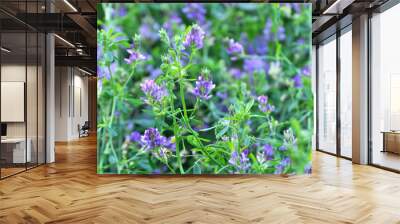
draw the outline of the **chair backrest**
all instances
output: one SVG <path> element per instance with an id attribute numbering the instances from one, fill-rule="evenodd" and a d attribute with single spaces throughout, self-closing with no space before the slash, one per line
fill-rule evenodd
<path id="1" fill-rule="evenodd" d="M 90 127 L 90 125 L 89 121 L 85 121 L 84 126 L 83 124 L 82 129 L 89 129 Z"/>

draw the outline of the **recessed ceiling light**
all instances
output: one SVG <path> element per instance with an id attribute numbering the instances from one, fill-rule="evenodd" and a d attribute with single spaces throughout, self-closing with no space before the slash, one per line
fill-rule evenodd
<path id="1" fill-rule="evenodd" d="M 2 52 L 3 51 L 7 53 L 10 53 L 12 51 L 6 48 L 2 47 L 0 48 Z"/>
<path id="2" fill-rule="evenodd" d="M 79 70 L 84 73 L 88 75 L 93 75 L 91 73 L 78 67 L 78 71 Z"/>
<path id="3" fill-rule="evenodd" d="M 75 48 L 75 45 L 74 45 L 70 42 L 60 36 L 56 34 L 53 35 L 65 43 L 73 48 Z"/>
<path id="4" fill-rule="evenodd" d="M 68 5 L 74 12 L 78 12 L 78 11 L 68 0 L 64 0 L 64 3 Z"/>

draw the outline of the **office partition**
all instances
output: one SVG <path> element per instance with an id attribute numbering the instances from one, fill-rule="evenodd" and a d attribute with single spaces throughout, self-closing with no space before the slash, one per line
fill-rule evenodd
<path id="1" fill-rule="evenodd" d="M 1 9 L 0 14 L 0 45 L 1 49 L 0 64 L 0 102 L 1 100 L 0 109 L 1 113 L 0 118 L 2 129 L 2 135 L 0 147 L 0 178 L 3 179 L 39 165 L 45 163 L 45 94 L 46 90 L 45 77 L 45 60 L 46 56 L 45 47 L 46 42 L 44 33 L 25 23 L 23 20 L 28 13 L 38 13 L 44 10 L 42 7 L 45 1 L 1 1 L 0 4 Z M 6 9 L 15 9 L 15 14 L 11 13 Z"/>

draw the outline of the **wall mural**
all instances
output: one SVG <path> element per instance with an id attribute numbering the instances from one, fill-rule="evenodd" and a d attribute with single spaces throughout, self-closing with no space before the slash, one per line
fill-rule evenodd
<path id="1" fill-rule="evenodd" d="M 311 173 L 311 139 L 313 131 L 313 99 L 310 74 L 311 52 L 311 4 L 267 4 L 263 3 L 219 4 L 104 3 L 98 5 L 97 59 L 98 63 L 98 173 L 103 174 L 296 174 Z"/>

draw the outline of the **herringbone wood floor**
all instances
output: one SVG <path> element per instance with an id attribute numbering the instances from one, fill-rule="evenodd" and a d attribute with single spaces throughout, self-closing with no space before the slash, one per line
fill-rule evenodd
<path id="1" fill-rule="evenodd" d="M 400 223 L 400 175 L 381 170 L 373 167 L 353 165 L 348 161 L 317 152 L 314 157 L 314 173 L 310 176 L 281 177 L 269 176 L 201 177 L 164 177 L 124 176 L 96 176 L 96 139 L 91 137 L 67 144 L 57 144 L 56 151 L 57 163 L 40 167 L 10 178 L 0 181 L 0 223 L 155 223 L 363 223 Z"/>

